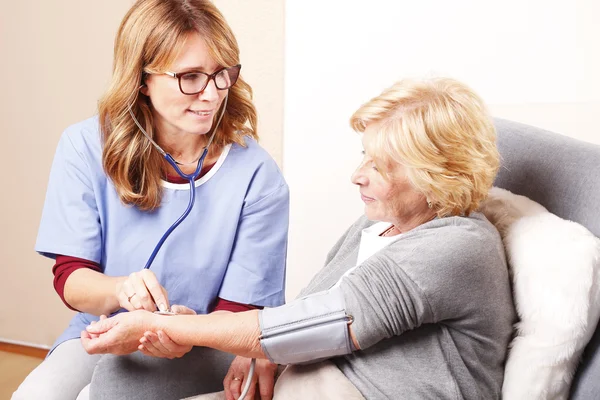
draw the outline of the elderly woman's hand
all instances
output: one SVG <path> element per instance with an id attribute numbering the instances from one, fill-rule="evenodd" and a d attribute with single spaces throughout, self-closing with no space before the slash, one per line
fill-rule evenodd
<path id="1" fill-rule="evenodd" d="M 144 332 L 154 330 L 156 326 L 155 322 L 157 318 L 162 317 L 142 310 L 126 313 L 122 313 L 110 318 L 104 318 L 88 326 L 85 331 L 81 331 L 81 339 L 84 349 L 90 354 L 101 354 L 110 353 L 120 355 L 132 353 L 138 350 L 139 340 L 143 335 Z"/>
<path id="2" fill-rule="evenodd" d="M 274 387 L 275 383 L 275 376 L 278 365 L 273 363 L 266 359 L 257 359 L 255 370 L 250 388 L 246 398 L 251 399 L 259 398 L 262 400 L 269 400 L 273 398 Z M 251 359 L 239 356 L 233 361 L 223 382 L 226 398 L 228 400 L 238 399 L 245 384 L 250 367 Z M 258 386 L 259 397 L 255 396 L 257 384 Z"/>
<path id="3" fill-rule="evenodd" d="M 194 347 L 192 346 L 180 345 L 176 343 L 163 331 L 153 332 L 147 331 L 141 339 L 140 337 L 138 349 L 145 355 L 170 359 L 179 358 L 188 353 Z M 171 309 L 174 313 L 182 315 L 196 315 L 195 311 L 187 307 L 180 305 L 173 305 Z"/>

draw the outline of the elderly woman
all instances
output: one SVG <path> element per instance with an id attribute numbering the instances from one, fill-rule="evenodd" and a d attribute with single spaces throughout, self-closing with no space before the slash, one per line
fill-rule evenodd
<path id="1" fill-rule="evenodd" d="M 494 128 L 481 99 L 466 86 L 452 79 L 434 79 L 425 81 L 403 80 L 361 107 L 351 118 L 351 126 L 363 135 L 364 158 L 352 177 L 365 204 L 365 214 L 351 226 L 329 253 L 325 265 L 296 300 L 284 306 L 227 315 L 186 316 L 164 317 L 141 311 L 120 315 L 89 326 L 81 339 L 89 353 L 109 352 L 123 354 L 140 350 L 148 354 L 160 353 L 160 343 L 148 341 L 145 337 L 153 331 L 180 344 L 211 347 L 247 357 L 266 358 L 280 364 L 296 364 L 328 358 L 366 399 L 401 397 L 413 399 L 496 399 L 500 397 L 504 362 L 515 316 L 503 247 L 498 232 L 477 209 L 488 193 L 499 165 Z"/>

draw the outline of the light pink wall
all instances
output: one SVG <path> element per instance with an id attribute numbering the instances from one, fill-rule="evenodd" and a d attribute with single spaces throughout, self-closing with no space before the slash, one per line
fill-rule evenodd
<path id="1" fill-rule="evenodd" d="M 114 35 L 123 16 L 133 2 L 129 0 L 110 0 L 96 1 L 66 0 L 59 2 L 40 0 L 6 1 L 0 14 L 0 129 L 3 149 L 0 163 L 4 181 L 0 206 L 0 340 L 18 341 L 45 346 L 50 345 L 66 326 L 72 314 L 62 303 L 52 288 L 51 261 L 38 256 L 33 250 L 43 203 L 49 170 L 58 138 L 66 126 L 95 114 L 97 100 L 106 87 L 111 71 Z M 231 25 L 240 43 L 244 76 L 254 88 L 259 117 L 259 132 L 262 144 L 281 163 L 282 144 L 283 2 L 278 0 L 218 0 L 217 4 Z"/>

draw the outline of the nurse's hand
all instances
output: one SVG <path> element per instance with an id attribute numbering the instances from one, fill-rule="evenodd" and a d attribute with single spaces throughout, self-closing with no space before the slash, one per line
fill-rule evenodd
<path id="1" fill-rule="evenodd" d="M 104 354 L 109 353 L 119 355 L 129 354 L 138 351 L 139 339 L 145 331 L 152 330 L 156 325 L 156 319 L 163 317 L 144 311 L 136 311 L 128 313 L 122 313 L 110 318 L 102 319 L 93 324 L 89 325 L 86 330 L 81 332 L 81 341 L 84 348 L 89 354 Z"/>
<path id="2" fill-rule="evenodd" d="M 147 331 L 139 341 L 138 350 L 144 354 L 150 356 L 172 359 L 181 357 L 191 351 L 193 346 L 180 345 L 171 340 L 171 339 L 167 334 L 162 331 L 155 332 Z M 186 315 L 196 315 L 195 311 L 187 307 L 180 305 L 173 305 L 171 311 L 177 314 Z M 168 316 L 162 316 L 166 318 L 171 318 Z"/>
<path id="3" fill-rule="evenodd" d="M 157 306 L 161 311 L 165 311 L 169 309 L 169 303 L 166 289 L 161 285 L 153 272 L 147 269 L 144 269 L 138 272 L 131 273 L 126 280 L 119 282 L 116 287 L 116 294 L 120 307 L 129 311 L 140 310 L 144 310 L 153 312 L 157 310 Z"/>

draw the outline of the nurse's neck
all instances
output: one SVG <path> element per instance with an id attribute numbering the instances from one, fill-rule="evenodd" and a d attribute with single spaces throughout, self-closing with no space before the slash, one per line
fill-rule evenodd
<path id="1" fill-rule="evenodd" d="M 178 162 L 184 164 L 191 164 L 195 169 L 195 163 L 201 155 L 203 150 L 207 143 L 209 137 L 205 134 L 193 134 L 172 128 L 175 127 L 157 127 L 155 138 L 160 147 L 174 158 Z M 216 146 L 211 146 L 209 157 L 213 154 Z"/>

